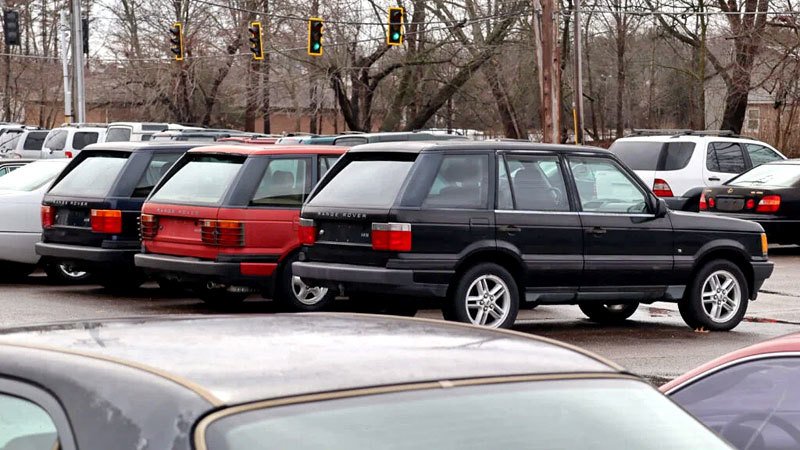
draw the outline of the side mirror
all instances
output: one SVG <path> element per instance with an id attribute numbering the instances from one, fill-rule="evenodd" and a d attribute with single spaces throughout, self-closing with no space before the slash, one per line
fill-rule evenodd
<path id="1" fill-rule="evenodd" d="M 660 198 L 656 198 L 655 211 L 655 218 L 662 218 L 666 216 L 669 210 L 669 208 L 665 200 Z"/>

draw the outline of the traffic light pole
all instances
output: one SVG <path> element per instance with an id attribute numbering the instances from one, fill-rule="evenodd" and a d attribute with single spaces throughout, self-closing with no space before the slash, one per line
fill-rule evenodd
<path id="1" fill-rule="evenodd" d="M 66 10 L 61 10 L 60 15 L 60 30 L 61 52 L 64 89 L 64 109 L 65 119 L 67 123 L 73 122 L 72 93 L 71 84 L 69 74 L 69 51 L 67 35 L 69 28 L 69 18 Z"/>
<path id="2" fill-rule="evenodd" d="M 75 85 L 75 103 L 76 121 L 81 123 L 86 121 L 85 108 L 84 68 L 82 28 L 80 0 L 72 0 L 72 54 Z"/>
<path id="3" fill-rule="evenodd" d="M 574 89 L 575 127 L 575 143 L 579 145 L 584 144 L 584 113 L 583 90 L 582 55 L 582 47 L 581 0 L 575 0 L 574 21 L 574 45 L 575 67 L 574 80 L 575 84 Z"/>

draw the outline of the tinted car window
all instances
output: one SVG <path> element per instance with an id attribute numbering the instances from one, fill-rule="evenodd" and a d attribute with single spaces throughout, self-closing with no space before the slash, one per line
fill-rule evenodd
<path id="1" fill-rule="evenodd" d="M 751 160 L 753 166 L 757 166 L 775 161 L 784 160 L 779 154 L 767 147 L 761 145 L 751 144 L 746 144 L 746 148 Z"/>
<path id="2" fill-rule="evenodd" d="M 51 450 L 59 447 L 58 442 L 57 430 L 52 420 L 44 409 L 29 401 L 17 397 L 4 394 L 0 394 L 0 448 L 4 449 L 35 450 Z"/>
<path id="3" fill-rule="evenodd" d="M 358 145 L 365 144 L 369 141 L 363 137 L 346 137 L 344 138 L 339 138 L 334 141 L 334 145 L 339 146 L 353 146 Z"/>
<path id="4" fill-rule="evenodd" d="M 661 152 L 664 145 L 662 142 L 626 141 L 616 141 L 610 146 L 609 150 L 619 157 L 627 166 L 634 170 L 657 170 L 658 164 L 661 156 Z"/>
<path id="5" fill-rule="evenodd" d="M 153 155 L 144 173 L 138 182 L 136 187 L 133 192 L 132 197 L 138 197 L 136 198 L 147 197 L 155 185 L 167 172 L 172 166 L 182 155 L 182 153 L 159 153 Z"/>
<path id="6" fill-rule="evenodd" d="M 51 188 L 50 194 L 84 197 L 105 197 L 118 177 L 127 161 L 129 154 L 123 152 L 105 153 L 91 155 L 82 160 L 75 166 Z"/>
<path id="7" fill-rule="evenodd" d="M 329 157 L 331 156 L 321 156 L 318 158 L 319 164 L 319 169 L 318 167 L 319 175 L 320 179 L 335 163 L 339 157 L 337 156 Z"/>
<path id="8" fill-rule="evenodd" d="M 739 364 L 710 375 L 695 382 L 671 395 L 672 399 L 707 425 L 718 432 L 738 448 L 795 448 L 798 444 L 782 429 L 781 424 L 800 430 L 800 417 L 797 413 L 797 407 L 800 403 L 800 386 L 796 383 L 800 376 L 800 357 L 782 357 L 756 360 Z"/>
<path id="9" fill-rule="evenodd" d="M 238 157 L 216 156 L 192 156 L 191 160 L 185 164 L 164 183 L 152 196 L 149 200 L 164 203 L 180 203 L 210 205 L 218 204 L 242 166 L 244 158 Z"/>
<path id="10" fill-rule="evenodd" d="M 310 174 L 310 158 L 292 158 L 290 159 L 274 159 L 269 162 L 261 181 L 250 203 L 251 205 L 258 206 L 300 207 L 311 189 Z"/>
<path id="11" fill-rule="evenodd" d="M 29 132 L 23 144 L 23 150 L 41 150 L 44 142 L 45 137 L 47 136 L 47 132 Z"/>
<path id="12" fill-rule="evenodd" d="M 605 158 L 581 157 L 569 157 L 569 163 L 577 185 L 581 204 L 583 211 L 588 212 L 619 213 L 643 213 L 647 211 L 646 197 L 635 182 L 614 162 Z"/>
<path id="13" fill-rule="evenodd" d="M 507 155 L 499 176 L 508 178 L 506 170 L 511 173 L 510 182 L 501 183 L 500 189 L 511 189 L 510 195 L 517 210 L 542 211 L 569 211 L 569 206 L 566 187 L 562 175 L 559 159 L 554 156 L 527 156 Z M 501 191 L 498 195 L 502 197 L 507 195 Z"/>
<path id="14" fill-rule="evenodd" d="M 660 161 L 658 170 L 665 171 L 671 171 L 680 170 L 686 167 L 689 163 L 694 152 L 695 147 L 695 143 L 689 142 L 675 142 L 667 144 L 662 156 L 662 160 Z"/>
<path id="15" fill-rule="evenodd" d="M 382 160 L 351 160 L 310 200 L 309 204 L 328 206 L 365 207 L 388 208 L 393 204 L 406 177 L 413 164 L 413 161 L 380 159 Z"/>
<path id="16" fill-rule="evenodd" d="M 112 127 L 108 129 L 105 140 L 107 142 L 125 142 L 130 141 L 131 133 L 131 129 L 127 127 Z"/>
<path id="17" fill-rule="evenodd" d="M 98 132 L 75 132 L 73 139 L 73 148 L 76 150 L 80 150 L 89 145 L 97 142 L 98 138 Z"/>
<path id="18" fill-rule="evenodd" d="M 709 144 L 707 152 L 707 169 L 713 172 L 730 173 L 741 173 L 746 169 L 744 157 L 740 146 L 736 143 L 727 143 L 719 142 Z"/>
<path id="19" fill-rule="evenodd" d="M 467 209 L 485 208 L 487 203 L 489 178 L 488 168 L 489 164 L 489 155 L 448 155 L 443 157 L 436 176 L 423 203 L 423 207 Z"/>
<path id="20" fill-rule="evenodd" d="M 67 134 L 68 134 L 66 130 L 60 130 L 56 131 L 53 131 L 49 134 L 44 143 L 44 146 L 50 150 L 59 151 L 63 150 L 66 144 Z"/>
<path id="21" fill-rule="evenodd" d="M 730 448 L 709 430 L 649 386 L 634 380 L 574 380 L 570 381 L 546 381 L 405 392 L 314 402 L 255 410 L 228 416 L 211 423 L 205 434 L 208 450 L 248 450 L 264 447 L 263 443 L 268 442 L 269 448 L 303 450 L 422 450 L 500 449 L 505 450 L 586 449 L 603 450 L 722 449 Z"/>

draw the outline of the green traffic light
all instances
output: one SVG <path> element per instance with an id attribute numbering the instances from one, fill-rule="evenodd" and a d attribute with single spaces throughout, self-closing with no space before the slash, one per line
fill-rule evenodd
<path id="1" fill-rule="evenodd" d="M 398 32 L 396 32 L 392 34 L 392 40 L 395 41 L 399 41 L 400 37 L 400 33 Z"/>
<path id="2" fill-rule="evenodd" d="M 314 43 L 313 45 L 313 49 L 316 51 L 320 49 L 320 44 L 318 43 Z"/>

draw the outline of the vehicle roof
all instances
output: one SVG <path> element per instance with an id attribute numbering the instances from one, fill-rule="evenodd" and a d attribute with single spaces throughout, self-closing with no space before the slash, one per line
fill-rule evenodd
<path id="1" fill-rule="evenodd" d="M 425 151 L 476 151 L 495 150 L 518 151 L 552 151 L 574 153 L 612 154 L 607 150 L 595 147 L 558 144 L 552 144 L 525 142 L 485 141 L 457 140 L 446 140 L 442 141 L 409 141 L 387 142 L 360 145 L 352 147 L 350 151 L 354 153 L 367 152 L 385 152 L 418 153 Z"/>
<path id="2" fill-rule="evenodd" d="M 765 165 L 800 165 L 800 159 L 794 158 L 796 159 L 788 159 L 784 160 L 774 161 L 764 164 Z"/>
<path id="3" fill-rule="evenodd" d="M 162 141 L 148 141 L 138 142 L 134 141 L 104 142 L 92 144 L 85 147 L 83 151 L 89 150 L 137 152 L 138 151 L 150 151 L 176 149 L 181 150 L 195 148 L 199 146 L 208 145 L 208 143 L 187 141 L 177 141 L 166 140 Z"/>
<path id="4" fill-rule="evenodd" d="M 0 165 L 16 164 L 23 163 L 29 163 L 40 160 L 35 159 L 9 158 L 5 159 L 4 157 L 4 159 L 0 159 Z M 47 159 L 43 161 L 49 161 L 52 159 Z M 57 158 L 55 158 L 51 160 L 55 160 Z"/>
<path id="5" fill-rule="evenodd" d="M 0 330 L 0 347 L 13 346 L 54 351 L 62 357 L 101 359 L 183 381 L 184 387 L 195 386 L 201 391 L 227 405 L 274 398 L 367 387 L 450 380 L 519 375 L 559 374 L 616 374 L 624 370 L 592 354 L 559 342 L 520 333 L 485 329 L 447 322 L 394 317 L 323 313 L 319 314 L 279 314 L 240 316 L 180 316 L 68 323 Z"/>
<path id="6" fill-rule="evenodd" d="M 338 146 L 289 144 L 270 144 L 258 145 L 245 143 L 233 145 L 229 144 L 225 145 L 221 144 L 207 146 L 191 150 L 190 153 L 218 153 L 242 155 L 250 156 L 261 155 L 272 155 L 286 153 L 325 154 L 339 155 L 345 153 L 348 147 Z"/>
<path id="7" fill-rule="evenodd" d="M 745 358 L 754 356 L 778 353 L 800 352 L 800 332 L 790 334 L 771 339 L 731 352 L 702 365 L 665 384 L 659 388 L 663 392 L 667 392 L 682 385 L 687 382 L 705 373 L 723 365 Z"/>
<path id="8" fill-rule="evenodd" d="M 696 142 L 708 140 L 715 141 L 731 141 L 755 143 L 761 145 L 772 147 L 772 146 L 762 141 L 752 138 L 737 135 L 731 136 L 727 135 L 675 134 L 665 134 L 661 135 L 639 135 L 625 136 L 614 141 L 622 141 L 657 142 Z"/>

